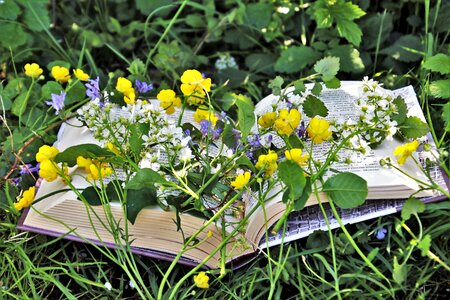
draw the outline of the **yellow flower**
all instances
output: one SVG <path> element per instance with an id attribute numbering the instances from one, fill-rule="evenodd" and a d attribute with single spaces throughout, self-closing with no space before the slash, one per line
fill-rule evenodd
<path id="1" fill-rule="evenodd" d="M 301 119 L 301 117 L 300 112 L 296 109 L 292 109 L 289 111 L 286 109 L 282 109 L 279 113 L 278 117 L 275 121 L 275 126 L 277 129 L 279 134 L 290 135 L 299 124 Z"/>
<path id="2" fill-rule="evenodd" d="M 70 78 L 70 76 L 69 69 L 59 66 L 54 66 L 53 68 L 52 66 L 51 73 L 52 75 L 58 82 L 63 83 L 67 82 Z"/>
<path id="3" fill-rule="evenodd" d="M 194 118 L 196 122 L 200 123 L 203 119 L 204 120 L 210 121 L 213 126 L 215 126 L 215 125 L 218 120 L 218 118 L 214 113 L 210 111 L 205 107 L 199 107 L 193 115 Z"/>
<path id="4" fill-rule="evenodd" d="M 243 188 L 249 182 L 251 174 L 249 173 L 251 172 L 244 172 L 243 174 L 239 174 L 235 179 L 235 180 L 231 182 L 231 186 L 236 189 L 238 190 Z"/>
<path id="5" fill-rule="evenodd" d="M 120 155 L 121 153 L 121 152 L 112 142 L 108 142 L 107 144 L 106 142 L 106 148 L 108 149 L 117 155 Z"/>
<path id="6" fill-rule="evenodd" d="M 90 172 L 88 174 L 88 179 L 90 179 L 97 180 L 103 178 L 112 174 L 112 169 L 105 164 L 103 163 L 92 163 L 89 168 L 90 168 Z"/>
<path id="7" fill-rule="evenodd" d="M 73 72 L 77 79 L 79 79 L 81 81 L 87 81 L 89 79 L 89 75 L 84 72 L 83 70 L 79 69 L 74 69 Z"/>
<path id="8" fill-rule="evenodd" d="M 165 89 L 160 91 L 157 95 L 157 99 L 161 100 L 160 105 L 165 110 L 167 114 L 173 114 L 175 111 L 175 107 L 180 107 L 181 105 L 181 100 L 180 98 L 176 96 L 176 94 L 173 90 L 169 89 Z"/>
<path id="9" fill-rule="evenodd" d="M 56 165 L 56 163 L 49 159 L 40 162 L 39 175 L 40 177 L 49 182 L 51 182 L 55 180 L 58 176 L 58 172 L 61 172 L 60 168 Z"/>
<path id="10" fill-rule="evenodd" d="M 416 140 L 413 141 L 404 145 L 401 145 L 397 147 L 394 151 L 394 155 L 396 156 L 400 156 L 397 160 L 400 165 L 403 165 L 408 157 L 412 155 L 412 153 L 416 151 L 417 147 L 419 146 L 419 142 Z"/>
<path id="11" fill-rule="evenodd" d="M 260 155 L 257 162 L 255 166 L 258 170 L 265 168 L 265 176 L 269 176 L 273 174 L 277 169 L 278 167 L 277 163 L 278 155 L 273 151 L 269 150 L 269 153 L 266 155 Z"/>
<path id="12" fill-rule="evenodd" d="M 78 167 L 84 168 L 84 169 L 86 173 L 90 173 L 90 166 L 92 163 L 92 159 L 88 158 L 85 158 L 81 156 L 78 156 L 76 160 Z"/>
<path id="13" fill-rule="evenodd" d="M 211 238 L 213 236 L 213 232 L 210 230 L 208 230 L 207 234 L 207 238 Z"/>
<path id="14" fill-rule="evenodd" d="M 261 127 L 266 128 L 272 127 L 274 123 L 277 115 L 276 112 L 268 112 L 263 115 L 258 119 L 258 123 Z"/>
<path id="15" fill-rule="evenodd" d="M 56 147 L 52 146 L 44 145 L 40 147 L 37 154 L 36 155 L 36 160 L 37 162 L 41 162 L 45 160 L 52 160 L 59 152 L 59 151 Z"/>
<path id="16" fill-rule="evenodd" d="M 195 70 L 186 70 L 181 77 L 182 84 L 180 88 L 182 92 L 187 98 L 187 102 L 192 105 L 195 104 L 199 104 L 203 103 L 206 95 L 206 92 L 210 92 L 211 88 L 211 79 L 209 78 L 205 79 L 199 71 Z"/>
<path id="17" fill-rule="evenodd" d="M 14 207 L 19 211 L 26 207 L 30 206 L 32 203 L 34 199 L 35 195 L 35 186 L 31 187 L 28 190 L 24 191 L 22 197 L 18 202 L 14 203 Z"/>
<path id="18" fill-rule="evenodd" d="M 25 70 L 25 75 L 32 78 L 36 78 L 40 76 L 43 72 L 42 68 L 36 63 L 32 63 L 32 64 L 27 63 L 24 68 Z"/>
<path id="19" fill-rule="evenodd" d="M 308 160 L 309 156 L 310 155 L 306 154 L 302 155 L 302 149 L 298 148 L 292 148 L 294 149 L 287 150 L 285 151 L 285 155 L 288 160 L 292 160 L 296 162 L 300 165 L 306 165 L 306 161 Z"/>
<path id="20" fill-rule="evenodd" d="M 134 87 L 133 89 L 131 81 L 123 77 L 119 77 L 116 86 L 116 90 L 124 94 L 124 99 L 125 103 L 130 104 L 134 104 L 135 102 L 136 97 Z"/>
<path id="21" fill-rule="evenodd" d="M 206 274 L 206 273 L 202 271 L 198 275 L 194 275 L 194 277 L 193 277 L 195 285 L 199 288 L 203 288 L 204 289 L 209 288 L 209 282 L 208 284 L 209 278 Z"/>
<path id="22" fill-rule="evenodd" d="M 314 143 L 319 144 L 328 139 L 332 134 L 332 133 L 329 129 L 330 123 L 326 120 L 315 117 L 311 119 L 307 128 L 307 131 L 309 135 L 313 142 Z"/>

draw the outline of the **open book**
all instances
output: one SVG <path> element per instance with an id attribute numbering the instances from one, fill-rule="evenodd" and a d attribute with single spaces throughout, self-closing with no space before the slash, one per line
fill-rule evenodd
<path id="1" fill-rule="evenodd" d="M 61 180 L 41 183 L 36 198 L 49 195 L 25 211 L 19 223 L 19 229 L 55 236 L 59 236 L 78 241 L 89 241 L 109 247 L 116 247 L 124 241 L 113 238 L 111 230 L 121 230 L 126 226 L 132 250 L 136 253 L 171 261 L 182 248 L 184 238 L 191 236 L 205 223 L 204 219 L 187 214 L 181 215 L 182 231 L 177 231 L 175 212 L 163 210 L 159 207 L 148 207 L 139 212 L 134 224 L 127 222 L 120 204 L 116 203 L 100 206 L 88 206 L 77 198 L 76 192 L 70 190 Z M 317 199 L 311 197 L 302 211 L 291 214 L 287 221 L 287 230 L 274 235 L 270 234 L 270 227 L 278 221 L 285 209 L 278 189 L 269 192 L 273 196 L 263 207 L 257 207 L 254 213 L 250 215 L 244 231 L 238 231 L 226 245 L 227 263 L 236 266 L 262 249 L 268 247 L 307 236 L 317 229 L 327 230 L 324 218 L 317 205 Z M 335 170 L 353 172 L 364 178 L 368 183 L 369 190 L 368 199 L 365 204 L 357 208 L 340 210 L 341 217 L 345 223 L 353 223 L 397 212 L 401 208 L 403 201 L 420 188 L 415 181 L 394 170 L 381 167 L 379 162 L 381 158 L 392 155 L 394 149 L 402 143 L 394 140 L 385 142 L 362 159 L 353 164 L 332 165 Z M 321 96 L 332 118 L 355 116 L 354 102 L 358 95 L 358 87 L 361 82 L 344 82 L 339 89 L 324 89 Z M 223 228 L 213 223 L 204 229 L 197 239 L 205 241 L 186 252 L 179 262 L 190 265 L 197 265 L 221 244 L 222 229 L 230 233 L 235 229 L 232 225 Z M 57 145 L 60 151 L 77 144 L 96 143 L 90 130 L 75 120 L 71 120 L 62 126 L 58 138 Z M 404 98 L 411 114 L 424 118 L 412 86 L 394 91 Z M 407 173 L 425 181 L 427 180 L 415 164 L 408 161 L 400 167 Z M 255 112 L 260 115 L 278 99 L 271 94 L 256 105 Z M 253 198 L 244 196 L 242 200 L 245 214 L 252 210 L 258 204 Z M 435 201 L 443 198 L 431 191 L 417 193 L 415 197 L 423 197 L 423 201 Z M 72 185 L 81 190 L 90 185 L 80 176 L 73 176 Z M 219 263 L 219 252 L 206 262 L 206 267 L 215 268 Z M 432 174 L 443 187 L 446 183 L 438 169 Z M 315 153 L 323 153 L 327 151 L 327 144 L 316 145 Z M 329 210 L 328 215 L 332 228 L 339 227 Z M 246 214 L 230 216 L 236 223 L 244 218 Z M 114 216 L 113 220 L 107 217 L 106 209 Z M 75 175 L 78 170 L 71 170 Z"/>

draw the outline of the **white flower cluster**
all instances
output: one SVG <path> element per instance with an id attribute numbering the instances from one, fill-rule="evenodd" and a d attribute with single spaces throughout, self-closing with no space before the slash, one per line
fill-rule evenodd
<path id="1" fill-rule="evenodd" d="M 224 53 L 226 54 L 219 54 L 219 58 L 216 60 L 215 64 L 215 68 L 219 71 L 224 69 L 231 68 L 238 69 L 238 66 L 234 57 L 233 57 L 228 53 Z"/>

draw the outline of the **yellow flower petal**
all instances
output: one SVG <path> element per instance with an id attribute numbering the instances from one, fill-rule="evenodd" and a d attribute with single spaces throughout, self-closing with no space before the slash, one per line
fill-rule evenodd
<path id="1" fill-rule="evenodd" d="M 59 66 L 54 66 L 53 68 L 52 66 L 51 73 L 52 75 L 58 82 L 63 83 L 67 82 L 70 78 L 70 76 L 69 69 Z"/>
<path id="2" fill-rule="evenodd" d="M 79 79 L 81 81 L 87 81 L 89 79 L 89 75 L 84 72 L 83 70 L 79 69 L 74 69 L 73 72 L 77 79 Z"/>
<path id="3" fill-rule="evenodd" d="M 32 63 L 32 64 L 27 63 L 24 67 L 25 71 L 25 75 L 32 78 L 36 78 L 40 76 L 43 72 L 42 68 L 36 63 Z"/>

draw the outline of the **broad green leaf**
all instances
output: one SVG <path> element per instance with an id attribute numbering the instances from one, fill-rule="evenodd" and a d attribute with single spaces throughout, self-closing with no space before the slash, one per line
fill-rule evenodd
<path id="1" fill-rule="evenodd" d="M 172 0 L 154 0 L 150 1 L 146 0 L 136 0 L 136 6 L 139 11 L 145 16 L 147 16 L 151 14 L 155 14 L 158 16 L 164 17 L 168 15 L 173 9 L 177 7 L 178 6 L 174 4 Z"/>
<path id="2" fill-rule="evenodd" d="M 51 23 L 49 15 L 49 10 L 47 9 L 48 1 L 46 0 L 35 0 L 31 1 L 27 1 L 27 5 L 24 13 L 24 17 L 23 22 L 27 25 L 29 30 L 39 32 L 50 28 Z"/>
<path id="3" fill-rule="evenodd" d="M 356 49 L 350 44 L 348 45 L 340 45 L 333 48 L 329 50 L 328 54 L 332 56 L 340 57 L 340 70 L 344 72 L 359 73 L 363 72 L 365 68 L 364 63 L 360 56 L 360 52 Z"/>
<path id="4" fill-rule="evenodd" d="M 269 81 L 269 83 L 268 87 L 272 90 L 272 94 L 276 96 L 277 96 L 281 95 L 281 91 L 284 80 L 281 76 L 276 76 L 275 78 Z"/>
<path id="5" fill-rule="evenodd" d="M 2 23 L 0 33 L 0 47 L 7 49 L 10 47 L 13 49 L 25 44 L 27 40 L 27 36 L 21 25 L 17 23 Z"/>
<path id="6" fill-rule="evenodd" d="M 367 183 L 363 178 L 353 173 L 343 172 L 344 173 L 339 173 L 331 177 L 327 180 L 323 186 L 323 191 L 327 193 L 338 206 L 342 208 L 353 208 L 357 207 L 361 205 L 365 202 L 368 192 L 368 188 Z"/>
<path id="7" fill-rule="evenodd" d="M 322 59 L 317 62 L 314 66 L 314 70 L 318 73 L 322 75 L 323 82 L 324 81 L 328 81 L 334 78 L 337 73 L 338 73 L 340 65 L 339 63 L 340 59 L 337 57 L 330 56 Z"/>
<path id="8" fill-rule="evenodd" d="M 94 206 L 101 205 L 105 203 L 114 202 L 120 202 L 121 197 L 118 193 L 118 188 L 121 187 L 122 181 L 113 180 L 107 184 L 103 194 L 98 194 L 102 192 L 100 188 L 91 186 L 85 188 L 81 194 L 86 200 L 89 204 Z M 78 200 L 81 200 L 80 197 L 77 197 Z"/>
<path id="9" fill-rule="evenodd" d="M 426 256 L 429 250 L 431 243 L 431 236 L 428 234 L 427 233 L 417 245 L 418 248 L 421 249 L 421 254 L 422 256 Z"/>
<path id="10" fill-rule="evenodd" d="M 329 235 L 325 232 L 321 230 L 317 230 L 308 236 L 306 243 L 306 248 L 309 249 L 315 249 L 313 250 L 320 249 L 326 249 L 330 244 Z"/>
<path id="11" fill-rule="evenodd" d="M 129 125 L 130 136 L 129 141 L 131 148 L 131 149 L 136 157 L 140 157 L 141 155 L 142 148 L 144 147 L 143 144 L 142 136 L 149 131 L 149 125 L 147 124 L 139 123 L 135 123 L 130 126 Z"/>
<path id="12" fill-rule="evenodd" d="M 144 62 L 140 59 L 134 59 L 131 63 L 129 67 L 126 69 L 133 75 L 144 75 L 146 74 L 146 70 Z"/>
<path id="13" fill-rule="evenodd" d="M 157 194 L 155 188 L 146 187 L 138 190 L 134 189 L 128 189 L 126 194 L 127 198 L 126 204 L 127 212 L 127 218 L 133 225 L 140 211 L 146 207 L 150 206 L 154 206 L 158 204 L 157 199 Z"/>
<path id="14" fill-rule="evenodd" d="M 206 23 L 205 22 L 204 17 L 198 14 L 189 14 L 186 18 L 186 24 L 194 28 L 202 28 L 206 27 Z"/>
<path id="15" fill-rule="evenodd" d="M 296 80 L 294 83 L 294 89 L 293 93 L 296 95 L 299 95 L 304 92 L 306 88 L 303 81 L 301 80 Z"/>
<path id="16" fill-rule="evenodd" d="M 316 96 L 320 96 L 320 94 L 322 90 L 322 85 L 319 83 L 315 83 L 312 89 L 311 88 L 311 93 Z"/>
<path id="17" fill-rule="evenodd" d="M 255 122 L 254 107 L 253 103 L 250 98 L 244 95 L 236 95 L 236 105 L 238 108 L 238 114 L 239 128 L 241 131 L 241 139 L 245 141 L 249 133 Z"/>
<path id="18" fill-rule="evenodd" d="M 397 112 L 392 117 L 393 120 L 397 122 L 397 124 L 401 124 L 406 120 L 407 114 L 407 108 L 406 104 L 404 100 L 401 96 L 396 97 L 393 102 L 395 104 Z"/>
<path id="19" fill-rule="evenodd" d="M 300 71 L 304 69 L 308 65 L 312 64 L 319 58 L 319 54 L 313 49 L 309 47 L 303 46 L 292 46 L 282 52 L 275 64 L 275 70 L 278 72 L 282 72 L 292 74 Z"/>
<path id="20" fill-rule="evenodd" d="M 450 98 L 450 79 L 445 79 L 447 80 L 439 80 L 431 82 L 429 88 L 431 95 L 437 98 Z"/>
<path id="21" fill-rule="evenodd" d="M 313 95 L 309 95 L 305 101 L 304 102 L 303 106 L 303 110 L 306 115 L 311 118 L 318 115 L 324 117 L 328 116 L 328 110 L 324 103 L 318 98 Z"/>
<path id="22" fill-rule="evenodd" d="M 347 20 L 348 19 L 341 19 L 336 22 L 337 24 L 337 30 L 340 36 L 344 37 L 346 39 L 351 43 L 356 46 L 359 46 L 360 42 L 361 42 L 362 32 L 361 30 L 355 22 Z"/>
<path id="23" fill-rule="evenodd" d="M 12 0 L 5 0 L 7 1 L 3 1 L 0 5 L 0 19 L 15 20 L 20 13 L 21 11 L 18 5 Z"/>
<path id="24" fill-rule="evenodd" d="M 419 37 L 414 35 L 402 35 L 399 39 L 395 41 L 394 45 L 391 46 L 380 51 L 380 53 L 389 55 L 395 59 L 404 62 L 412 62 L 420 60 L 422 56 L 420 52 L 422 51 L 422 46 L 421 41 Z"/>
<path id="25" fill-rule="evenodd" d="M 128 181 L 125 188 L 127 189 L 131 189 L 138 190 L 146 187 L 150 187 L 154 186 L 155 183 L 162 184 L 167 183 L 167 180 L 166 180 L 158 173 L 148 168 L 143 168 L 138 171 L 132 179 Z"/>
<path id="26" fill-rule="evenodd" d="M 256 72 L 261 72 L 267 74 L 273 74 L 274 70 L 274 65 L 277 57 L 273 54 L 272 53 L 268 54 L 264 53 L 252 53 L 245 58 L 245 63 L 248 68 Z"/>
<path id="27" fill-rule="evenodd" d="M 25 90 L 18 96 L 17 96 L 12 104 L 11 111 L 14 115 L 18 116 L 22 116 L 26 109 L 28 103 L 27 103 L 29 98 L 27 98 L 27 91 Z"/>
<path id="28" fill-rule="evenodd" d="M 248 168 L 254 172 L 256 171 L 255 166 L 250 159 L 246 156 L 242 156 L 236 160 L 235 163 L 238 166 L 243 166 Z"/>
<path id="29" fill-rule="evenodd" d="M 283 202 L 292 201 L 297 204 L 297 200 L 302 196 L 306 183 L 306 179 L 303 173 L 303 169 L 295 162 L 291 160 L 285 160 L 280 163 L 278 170 L 278 175 L 281 181 L 286 185 L 287 189 L 284 193 L 283 198 Z M 298 203 L 298 207 L 303 207 L 307 199 L 302 203 Z"/>
<path id="30" fill-rule="evenodd" d="M 71 167 L 76 165 L 76 160 L 79 155 L 85 158 L 92 158 L 113 157 L 116 155 L 110 151 L 95 144 L 82 144 L 78 145 L 72 146 L 60 153 L 55 157 L 55 162 L 59 163 L 60 162 L 65 162 Z"/>
<path id="31" fill-rule="evenodd" d="M 443 106 L 442 113 L 442 117 L 444 121 L 445 127 L 445 131 L 450 132 L 450 102 L 448 102 Z"/>
<path id="32" fill-rule="evenodd" d="M 335 77 L 333 77 L 333 78 L 329 80 L 324 82 L 325 86 L 328 88 L 332 89 L 336 89 L 340 87 L 341 85 L 341 83 L 339 79 Z"/>
<path id="33" fill-rule="evenodd" d="M 309 199 L 312 193 L 312 185 L 309 177 L 307 177 L 305 187 L 304 187 L 302 195 L 298 198 L 296 200 L 294 204 L 294 209 L 295 211 L 299 211 L 303 209 L 306 203 Z"/>
<path id="34" fill-rule="evenodd" d="M 66 97 L 64 102 L 66 106 L 70 105 L 71 104 L 78 103 L 85 99 L 87 97 L 86 94 L 86 88 L 82 82 L 79 81 L 71 87 L 67 92 Z"/>
<path id="35" fill-rule="evenodd" d="M 71 66 L 70 63 L 67 62 L 62 60 L 54 60 L 47 64 L 47 68 L 50 72 L 54 66 L 57 66 L 64 67 L 70 70 Z"/>
<path id="36" fill-rule="evenodd" d="M 404 204 L 402 209 L 401 214 L 402 219 L 406 221 L 410 218 L 412 214 L 416 214 L 420 213 L 424 211 L 426 207 L 424 203 L 417 199 L 418 198 L 410 197 Z"/>
<path id="37" fill-rule="evenodd" d="M 403 264 L 399 264 L 396 256 L 394 256 L 393 269 L 393 278 L 396 283 L 400 285 L 402 285 L 405 280 L 406 280 L 408 272 L 408 265 L 404 263 Z"/>
<path id="38" fill-rule="evenodd" d="M 345 2 L 343 1 L 337 1 L 334 3 L 336 3 L 333 8 L 333 13 L 338 16 L 337 17 L 338 19 L 343 18 L 347 20 L 351 20 L 358 19 L 365 15 L 366 14 L 358 5 L 354 4 L 350 1 Z"/>
<path id="39" fill-rule="evenodd" d="M 237 145 L 237 143 L 234 132 L 233 131 L 233 126 L 229 124 L 225 124 L 222 135 L 222 142 L 229 148 L 235 148 Z"/>
<path id="40" fill-rule="evenodd" d="M 440 53 L 427 59 L 423 65 L 421 66 L 424 68 L 432 71 L 441 73 L 442 75 L 449 74 L 450 72 L 450 56 Z"/>
<path id="41" fill-rule="evenodd" d="M 55 94 L 59 95 L 63 89 L 61 85 L 58 82 L 54 81 L 49 81 L 45 84 L 44 84 L 41 91 L 42 97 L 44 100 L 48 100 L 51 99 L 51 94 Z"/>
<path id="42" fill-rule="evenodd" d="M 399 126 L 400 130 L 405 136 L 408 139 L 413 139 L 418 138 L 423 136 L 427 133 L 429 132 L 429 128 L 427 124 L 420 119 L 421 118 L 414 116 L 410 116 L 412 117 L 407 117 L 403 123 Z"/>
<path id="43" fill-rule="evenodd" d="M 256 2 L 258 3 L 251 3 L 246 5 L 246 12 L 247 22 L 250 26 L 254 26 L 256 29 L 261 30 L 262 28 L 266 28 L 269 24 L 272 16 L 273 9 L 273 5 L 270 3 L 262 3 Z"/>
<path id="44" fill-rule="evenodd" d="M 391 33 L 393 29 L 393 14 L 385 11 L 383 13 L 379 13 L 364 17 L 364 22 L 359 23 L 363 32 L 364 40 L 364 45 L 365 49 L 375 49 L 379 38 L 379 43 L 382 44 L 389 38 Z M 341 61 L 342 65 L 344 63 Z"/>

